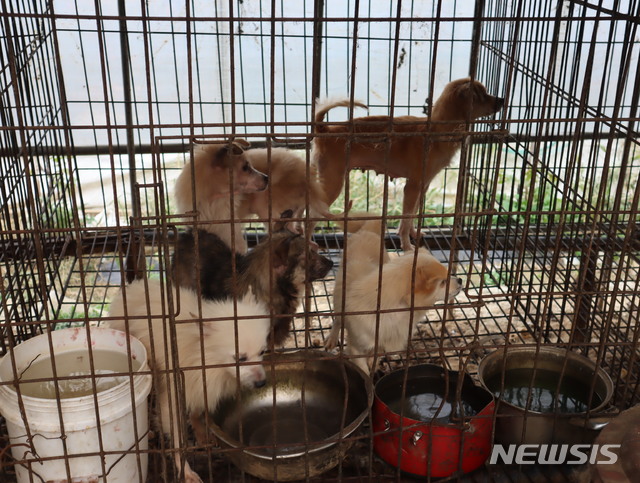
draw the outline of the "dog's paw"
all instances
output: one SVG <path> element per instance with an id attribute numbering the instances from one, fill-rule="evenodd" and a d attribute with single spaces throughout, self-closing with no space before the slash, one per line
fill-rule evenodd
<path id="1" fill-rule="evenodd" d="M 337 341 L 331 338 L 328 338 L 325 342 L 324 346 L 325 350 L 330 351 L 336 348 L 337 344 Z"/>
<path id="2" fill-rule="evenodd" d="M 335 334 L 333 331 L 326 340 L 324 346 L 325 350 L 330 351 L 336 349 L 338 346 L 339 338 L 339 334 Z"/>
<path id="3" fill-rule="evenodd" d="M 416 249 L 416 245 L 412 244 L 410 240 L 402 240 L 401 243 L 401 249 L 406 252 L 413 251 Z"/>
<path id="4" fill-rule="evenodd" d="M 414 250 L 419 243 L 413 244 L 411 240 L 418 240 L 417 236 L 417 232 L 415 228 L 411 228 L 410 233 L 405 234 L 403 233 L 399 233 L 400 238 L 401 248 L 404 252 Z"/>
<path id="5" fill-rule="evenodd" d="M 194 471 L 190 468 L 185 467 L 185 471 L 184 480 L 185 483 L 203 483 L 203 481 L 195 471 Z"/>
<path id="6" fill-rule="evenodd" d="M 184 483 L 203 483 L 202 479 L 199 476 L 196 472 L 192 470 L 188 462 L 184 461 Z M 180 467 L 180 455 L 175 455 L 176 468 L 179 469 Z"/>

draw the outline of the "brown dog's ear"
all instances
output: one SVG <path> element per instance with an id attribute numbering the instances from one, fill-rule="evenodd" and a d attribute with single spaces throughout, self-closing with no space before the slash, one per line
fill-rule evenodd
<path id="1" fill-rule="evenodd" d="M 218 167 L 229 168 L 232 164 L 228 157 L 232 156 L 238 156 L 243 154 L 244 150 L 243 146 L 249 146 L 249 143 L 243 139 L 235 139 L 226 144 L 222 145 L 215 154 L 213 161 L 214 166 Z"/>
<path id="2" fill-rule="evenodd" d="M 462 99 L 469 102 L 482 102 L 486 99 L 488 94 L 484 85 L 478 82 L 473 82 L 470 79 L 463 83 L 458 86 L 457 93 L 460 97 Z"/>
<path id="3" fill-rule="evenodd" d="M 473 97 L 474 92 L 474 88 L 473 83 L 469 80 L 461 83 L 456 87 L 455 92 L 457 97 L 462 100 L 466 101 L 470 101 Z"/>
<path id="4" fill-rule="evenodd" d="M 292 242 L 295 236 L 288 236 L 275 246 L 272 255 L 272 266 L 276 274 L 281 275 L 285 272 L 288 265 L 289 254 Z"/>
<path id="5" fill-rule="evenodd" d="M 407 294 L 405 297 L 405 301 L 408 305 L 411 301 L 411 293 L 412 291 L 417 294 L 427 294 L 432 293 L 435 291 L 438 280 L 432 274 L 428 266 L 422 266 L 418 265 L 416 268 L 415 277 L 415 284 L 413 290 L 407 290 Z M 408 275 L 408 282 L 410 289 L 412 277 L 410 272 Z"/>
<path id="6" fill-rule="evenodd" d="M 212 160 L 213 167 L 226 168 L 231 166 L 229 159 L 230 145 L 222 145 L 216 152 Z"/>
<path id="7" fill-rule="evenodd" d="M 416 286 L 421 285 L 428 282 L 432 277 L 433 279 L 433 274 L 431 273 L 429 265 L 425 264 L 420 264 L 419 260 L 415 270 L 415 282 Z M 413 256 L 411 253 L 409 256 Z"/>
<path id="8" fill-rule="evenodd" d="M 482 84 L 478 82 L 475 82 L 470 86 L 475 100 L 477 100 L 481 102 L 487 99 L 487 97 L 490 97 L 487 92 L 486 87 Z"/>
<path id="9" fill-rule="evenodd" d="M 238 155 L 242 154 L 245 150 L 249 148 L 251 145 L 248 141 L 242 138 L 234 138 L 236 139 L 232 139 L 231 143 L 232 149 L 233 154 Z"/>

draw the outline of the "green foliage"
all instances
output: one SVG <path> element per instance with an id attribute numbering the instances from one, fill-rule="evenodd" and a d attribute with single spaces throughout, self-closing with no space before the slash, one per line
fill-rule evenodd
<path id="1" fill-rule="evenodd" d="M 392 218 L 402 214 L 403 191 L 405 180 L 401 179 L 392 180 L 388 182 L 385 194 L 385 180 L 383 175 L 376 175 L 372 172 L 352 171 L 350 175 L 349 186 L 349 200 L 352 204 L 351 212 L 370 212 L 381 215 L 385 196 L 387 200 L 387 215 L 389 228 L 397 228 L 400 220 Z M 423 211 L 423 226 L 444 226 L 453 224 L 453 217 L 428 217 L 432 214 L 453 213 L 454 199 L 443 194 L 443 184 L 442 177 L 437 177 L 432 186 L 426 193 Z M 333 203 L 331 211 L 335 213 L 343 212 L 345 205 L 345 189 L 338 199 Z M 457 183 L 457 179 L 450 179 L 447 184 Z"/>
<path id="2" fill-rule="evenodd" d="M 510 280 L 510 273 L 506 273 L 501 270 L 492 270 L 489 272 L 485 272 L 483 275 L 484 286 L 505 286 L 509 284 Z"/>
<path id="3" fill-rule="evenodd" d="M 569 151 L 565 149 L 553 150 L 555 143 L 550 143 L 541 147 L 539 155 L 542 162 L 536 163 L 536 171 L 528 164 L 523 167 L 523 161 L 530 154 L 526 152 L 516 152 L 507 146 L 505 150 L 507 161 L 505 166 L 498 173 L 498 187 L 496 201 L 498 210 L 504 212 L 515 212 L 510 215 L 511 221 L 521 225 L 527 221 L 532 224 L 574 223 L 593 221 L 594 212 L 630 210 L 634 191 L 639 181 L 640 165 L 640 154 L 635 154 L 623 168 L 622 153 L 614 152 L 609 156 L 607 145 L 603 143 L 597 143 L 598 152 L 594 154 L 589 143 L 585 143 L 582 152 L 577 152 L 575 162 L 577 167 L 571 172 L 561 159 L 556 159 Z M 621 189 L 620 206 L 615 206 L 615 197 L 617 189 Z M 505 215 L 499 215 L 498 223 L 506 222 Z"/>
<path id="4" fill-rule="evenodd" d="M 66 309 L 63 307 L 55 317 L 55 319 L 63 321 L 55 323 L 55 330 L 72 327 L 80 327 L 84 325 L 86 319 L 96 319 L 104 315 L 108 311 L 109 303 L 98 303 L 89 305 L 88 315 L 86 314 L 81 305 L 73 306 L 73 305 Z"/>

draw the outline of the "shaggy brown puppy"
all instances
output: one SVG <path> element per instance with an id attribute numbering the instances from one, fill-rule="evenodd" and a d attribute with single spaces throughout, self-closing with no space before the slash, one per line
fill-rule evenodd
<path id="1" fill-rule="evenodd" d="M 346 100 L 318 103 L 315 118 L 315 134 L 337 134 L 337 136 L 316 136 L 313 142 L 313 155 L 326 196 L 327 205 L 331 205 L 341 193 L 348 170 L 356 169 L 371 169 L 379 173 L 385 173 L 392 178 L 406 178 L 403 203 L 403 215 L 415 215 L 420 199 L 437 173 L 450 164 L 452 157 L 461 146 L 461 136 L 454 133 L 464 129 L 465 123 L 497 112 L 503 107 L 504 99 L 489 95 L 482 83 L 466 78 L 449 82 L 433 107 L 431 118 L 410 116 L 368 116 L 354 119 L 352 123 L 332 124 L 322 122 L 328 111 L 339 106 L 349 107 L 350 101 Z M 404 251 L 411 248 L 410 235 L 415 234 L 411 218 L 403 218 L 400 224 L 399 233 Z M 354 106 L 367 108 L 364 104 L 355 101 Z"/>
<path id="2" fill-rule="evenodd" d="M 331 260 L 319 254 L 317 245 L 306 241 L 304 237 L 297 233 L 293 233 L 281 226 L 277 226 L 277 230 L 246 254 L 235 254 L 235 273 L 232 266 L 232 251 L 217 235 L 201 230 L 195 232 L 190 230 L 179 235 L 172 261 L 172 272 L 176 285 L 199 291 L 205 299 L 219 300 L 232 296 L 241 297 L 251 290 L 258 300 L 266 304 L 275 316 L 272 322 L 272 334 L 271 339 L 275 345 L 281 345 L 286 339 L 291 328 L 292 317 L 297 311 L 301 299 L 304 295 L 305 284 L 325 277 L 333 265 Z M 195 248 L 195 236 L 198 236 L 198 252 Z"/>

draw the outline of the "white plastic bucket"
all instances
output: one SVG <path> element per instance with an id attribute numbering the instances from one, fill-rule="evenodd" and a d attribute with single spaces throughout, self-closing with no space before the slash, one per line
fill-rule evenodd
<path id="1" fill-rule="evenodd" d="M 6 420 L 13 458 L 23 462 L 15 466 L 18 483 L 34 481 L 68 481 L 70 475 L 74 482 L 90 481 L 130 483 L 146 481 L 147 469 L 148 427 L 147 399 L 152 383 L 150 374 L 137 374 L 132 377 L 135 409 L 132 404 L 130 377 L 114 378 L 95 378 L 102 388 L 107 380 L 114 386 L 97 392 L 100 433 L 98 429 L 93 381 L 86 378 L 90 394 L 74 397 L 55 398 L 55 387 L 53 381 L 25 383 L 29 379 L 42 378 L 46 367 L 51 368 L 49 334 L 43 334 L 19 344 L 13 351 L 18 376 L 22 374 L 20 386 L 25 417 L 21 414 L 16 387 L 11 354 L 7 353 L 0 361 L 0 382 L 14 382 L 0 386 L 0 411 Z M 58 378 L 87 372 L 89 354 L 86 328 L 72 328 L 55 331 L 50 334 L 53 344 Z M 90 331 L 94 362 L 95 374 L 109 372 L 128 372 L 126 333 L 117 330 L 93 327 Z M 135 371 L 148 371 L 146 350 L 140 340 L 130 337 L 131 360 Z M 53 387 L 54 397 L 36 397 L 24 394 L 48 389 L 50 393 Z M 65 436 L 66 452 L 63 445 L 59 408 L 61 409 Z M 106 452 L 105 457 L 77 455 Z M 111 366 L 116 359 L 120 365 L 115 369 Z M 70 384 L 82 383 L 75 378 Z M 71 470 L 68 476 L 66 462 Z M 134 424 L 134 411 L 138 430 Z M 35 364 L 40 364 L 34 374 Z"/>

